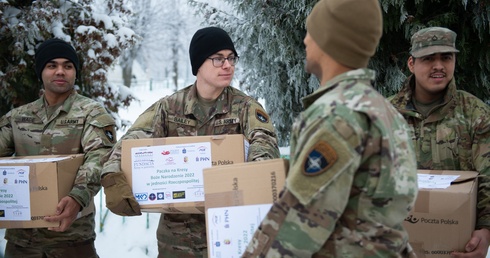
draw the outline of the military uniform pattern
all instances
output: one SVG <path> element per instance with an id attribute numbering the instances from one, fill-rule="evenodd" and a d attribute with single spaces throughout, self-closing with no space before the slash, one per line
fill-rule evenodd
<path id="1" fill-rule="evenodd" d="M 417 58 L 437 53 L 459 52 L 455 47 L 456 36 L 457 37 L 456 33 L 446 28 L 438 27 L 430 27 L 422 29 L 414 34 L 411 39 L 412 46 L 410 51 L 411 55 Z"/>
<path id="2" fill-rule="evenodd" d="M 33 102 L 12 110 L 0 119 L 0 156 L 9 156 L 14 155 L 19 156 L 72 154 L 85 153 L 84 161 L 77 173 L 74 186 L 69 195 L 73 198 L 83 207 L 87 207 L 100 189 L 101 157 L 110 151 L 115 141 L 115 121 L 106 111 L 102 105 L 90 99 L 78 94 L 74 91 L 56 111 L 51 118 L 47 118 L 45 101 L 43 97 Z M 9 241 L 22 246 L 33 245 L 41 245 L 62 244 L 62 241 L 82 241 L 95 238 L 95 229 L 94 212 L 75 221 L 68 230 L 60 233 L 41 228 L 37 229 L 7 229 L 5 238 Z"/>
<path id="3" fill-rule="evenodd" d="M 337 76 L 303 100 L 305 109 L 296 120 L 292 128 L 290 165 L 285 187 L 281 193 L 279 200 L 275 202 L 251 240 L 242 257 L 404 257 L 408 249 L 408 236 L 402 225 L 418 194 L 416 162 L 407 124 L 393 106 L 371 87 L 375 75 L 373 71 L 366 69 L 357 69 Z"/>
<path id="4" fill-rule="evenodd" d="M 415 147 L 419 169 L 479 171 L 480 175 L 479 180 L 478 201 L 477 205 L 478 211 L 477 228 L 490 228 L 490 182 L 489 178 L 490 172 L 490 109 L 488 105 L 474 96 L 466 92 L 457 90 L 454 78 L 449 84 L 446 93 L 441 104 L 433 108 L 429 113 L 428 117 L 424 117 L 417 112 L 411 100 L 414 87 L 415 79 L 413 75 L 408 78 L 400 92 L 392 97 L 391 101 L 409 123 L 413 134 L 412 139 Z"/>
<path id="5" fill-rule="evenodd" d="M 163 98 L 151 106 L 139 117 L 128 131 L 116 145 L 110 157 L 104 165 L 103 174 L 113 172 L 121 172 L 121 141 L 127 139 L 211 135 L 234 134 L 243 134 L 250 142 L 248 157 L 248 161 L 278 158 L 280 156 L 273 126 L 268 115 L 257 101 L 231 86 L 225 88 L 212 108 L 206 114 L 198 102 L 196 85 L 191 85 L 171 95 Z M 204 214 L 162 214 L 157 232 L 157 236 L 159 244 L 159 257 L 171 258 L 176 257 L 205 257 L 207 253 Z"/>

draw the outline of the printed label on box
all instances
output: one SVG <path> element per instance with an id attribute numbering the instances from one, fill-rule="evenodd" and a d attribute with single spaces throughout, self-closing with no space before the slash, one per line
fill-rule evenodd
<path id="1" fill-rule="evenodd" d="M 445 189 L 449 187 L 453 181 L 457 179 L 460 176 L 456 175 L 444 175 L 424 174 L 418 174 L 418 183 L 419 189 Z"/>
<path id="2" fill-rule="evenodd" d="M 211 167 L 211 146 L 209 142 L 203 142 L 199 143 L 166 145 L 145 147 L 136 147 L 131 149 L 132 181 L 132 188 L 136 199 L 141 205 L 148 204 L 156 204 L 185 202 L 204 201 L 203 176 L 202 169 Z"/>
<path id="3" fill-rule="evenodd" d="M 246 249 L 256 230 L 270 209 L 273 204 L 261 204 L 259 205 L 231 206 L 229 207 L 211 208 L 207 209 L 208 243 L 210 258 L 226 258 L 240 257 Z"/>
<path id="4" fill-rule="evenodd" d="M 29 166 L 0 166 L 1 179 L 0 186 L 0 221 L 6 220 L 13 221 L 27 221 L 31 219 L 30 206 L 29 176 Z"/>

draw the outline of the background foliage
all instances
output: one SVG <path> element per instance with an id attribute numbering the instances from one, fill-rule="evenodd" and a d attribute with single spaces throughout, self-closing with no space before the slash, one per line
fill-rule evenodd
<path id="1" fill-rule="evenodd" d="M 179 61 L 189 67 L 186 51 L 189 47 L 177 39 L 188 38 L 194 33 L 195 20 L 188 16 L 189 11 L 175 9 L 182 6 L 174 0 L 155 0 L 152 5 L 144 5 L 154 10 L 166 9 L 160 13 L 169 19 L 162 21 L 155 19 L 136 19 L 128 7 L 132 2 L 138 15 L 150 13 L 147 8 L 136 8 L 139 1 L 125 0 L 52 0 L 48 1 L 0 0 L 0 116 L 13 107 L 37 99 L 40 85 L 34 73 L 33 54 L 38 43 L 54 35 L 71 42 L 79 53 L 83 62 L 83 73 L 77 83 L 82 94 L 98 99 L 117 117 L 118 108 L 129 104 L 132 99 L 130 94 L 121 94 L 122 89 L 107 84 L 107 70 L 125 50 L 133 57 L 125 59 L 144 63 L 143 67 L 159 68 L 147 62 L 151 57 L 158 56 L 167 62 L 165 70 L 168 77 L 172 76 L 176 89 L 185 86 L 178 83 L 180 74 L 190 70 L 180 68 Z M 238 87 L 257 98 L 263 99 L 277 130 L 281 147 L 289 145 L 289 135 L 294 119 L 303 108 L 301 98 L 319 88 L 318 80 L 304 71 L 304 53 L 305 20 L 317 0 L 291 1 L 267 0 L 224 0 L 220 1 L 188 0 L 189 5 L 197 17 L 206 19 L 202 26 L 216 25 L 223 28 L 230 33 L 239 53 L 240 62 L 237 68 Z M 380 0 L 384 17 L 384 33 L 375 56 L 371 60 L 369 67 L 377 71 L 376 87 L 384 96 L 390 96 L 398 90 L 409 73 L 406 66 L 410 45 L 410 37 L 415 31 L 428 26 L 441 26 L 450 28 L 458 34 L 456 47 L 461 51 L 457 56 L 456 78 L 458 87 L 475 95 L 488 103 L 490 99 L 490 0 Z M 97 1 L 103 8 L 97 12 L 94 7 Z M 140 49 L 146 53 L 135 53 L 130 50 Z M 151 17 L 157 17 L 158 13 L 151 12 Z M 126 28 L 127 20 L 134 22 Z M 135 45 L 136 37 L 141 44 Z M 169 53 L 161 57 L 160 52 Z"/>
<path id="2" fill-rule="evenodd" d="M 135 38 L 133 31 L 125 27 L 125 21 L 131 13 L 122 0 L 110 0 L 97 3 L 93 0 L 65 1 L 67 0 L 41 1 L 12 0 L 0 2 L 0 115 L 4 114 L 12 108 L 32 101 L 38 98 L 41 85 L 35 74 L 34 67 L 34 55 L 36 47 L 43 41 L 54 36 L 71 43 L 76 49 L 82 64 L 81 73 L 77 75 L 76 84 L 80 93 L 102 102 L 112 114 L 117 114 L 118 107 L 129 104 L 132 96 L 118 94 L 120 90 L 107 84 L 107 70 L 119 56 L 122 50 L 134 44 Z"/>
<path id="3" fill-rule="evenodd" d="M 279 134 L 280 146 L 288 146 L 289 134 L 294 118 L 302 109 L 301 98 L 310 93 L 319 86 L 318 81 L 304 72 L 304 46 L 302 41 L 306 33 L 305 26 L 306 17 L 317 0 L 294 1 L 252 0 L 225 0 L 236 12 L 235 14 L 223 11 L 202 1 L 191 0 L 199 14 L 206 18 L 207 24 L 223 27 L 232 34 L 240 51 L 241 58 L 240 65 L 244 67 L 242 83 L 246 85 L 245 88 L 255 96 L 266 99 L 266 108 L 271 115 Z M 456 78 L 459 88 L 466 90 L 484 100 L 489 101 L 490 82 L 488 77 L 490 72 L 490 0 L 380 0 L 384 17 L 384 33 L 375 56 L 371 59 L 369 67 L 377 71 L 376 87 L 384 96 L 390 96 L 398 90 L 409 73 L 406 64 L 409 53 L 411 35 L 419 29 L 430 26 L 441 26 L 450 28 L 458 34 L 457 47 L 460 51 L 457 58 Z"/>

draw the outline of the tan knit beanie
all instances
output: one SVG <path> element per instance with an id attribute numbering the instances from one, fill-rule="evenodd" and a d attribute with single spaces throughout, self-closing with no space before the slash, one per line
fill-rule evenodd
<path id="1" fill-rule="evenodd" d="M 352 68 L 360 68 L 367 67 L 369 60 L 374 54 L 382 34 L 382 14 L 378 0 L 320 0 L 314 7 L 307 19 L 306 25 L 309 34 L 322 50 L 338 62 Z"/>

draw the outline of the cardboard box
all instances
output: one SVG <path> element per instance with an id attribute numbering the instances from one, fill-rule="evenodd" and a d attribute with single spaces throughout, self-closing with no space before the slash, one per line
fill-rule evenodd
<path id="1" fill-rule="evenodd" d="M 51 155 L 16 157 L 0 158 L 0 171 L 2 178 L 2 183 L 0 186 L 0 228 L 36 228 L 57 227 L 60 223 L 48 222 L 43 220 L 45 215 L 55 214 L 57 203 L 64 197 L 68 195 L 72 188 L 78 170 L 84 159 L 84 154 L 75 154 L 73 155 Z M 93 212 L 95 208 L 92 201 L 90 206 L 84 209 L 80 216 L 84 216 Z"/>
<path id="2" fill-rule="evenodd" d="M 206 208 L 248 205 L 255 204 L 269 204 L 276 201 L 285 183 L 286 172 L 289 164 L 287 160 L 283 159 L 274 159 L 270 160 L 258 161 L 232 165 L 229 165 L 204 169 L 204 181 L 205 203 Z"/>
<path id="3" fill-rule="evenodd" d="M 241 134 L 233 135 L 218 135 L 158 138 L 122 140 L 122 149 L 121 168 L 133 190 L 143 212 L 172 213 L 189 213 L 200 214 L 204 213 L 204 190 L 202 174 L 202 169 L 207 167 L 241 163 L 245 162 L 248 154 L 249 141 Z"/>
<path id="4" fill-rule="evenodd" d="M 419 170 L 419 193 L 414 208 L 404 222 L 404 226 L 408 232 L 409 236 L 409 242 L 419 257 L 435 258 L 444 257 L 450 257 L 451 251 L 463 251 L 466 244 L 475 228 L 476 216 L 477 189 L 478 187 L 477 172 L 468 171 L 430 170 Z M 451 176 L 458 176 L 453 182 Z M 440 186 L 446 184 L 451 181 L 450 185 Z"/>
<path id="5" fill-rule="evenodd" d="M 289 164 L 287 159 L 275 159 L 223 166 L 204 169 L 204 184 L 206 215 L 206 230 L 208 245 L 208 257 L 240 257 L 251 239 L 256 229 L 269 210 L 272 204 L 278 197 L 285 184 L 285 180 Z"/>

